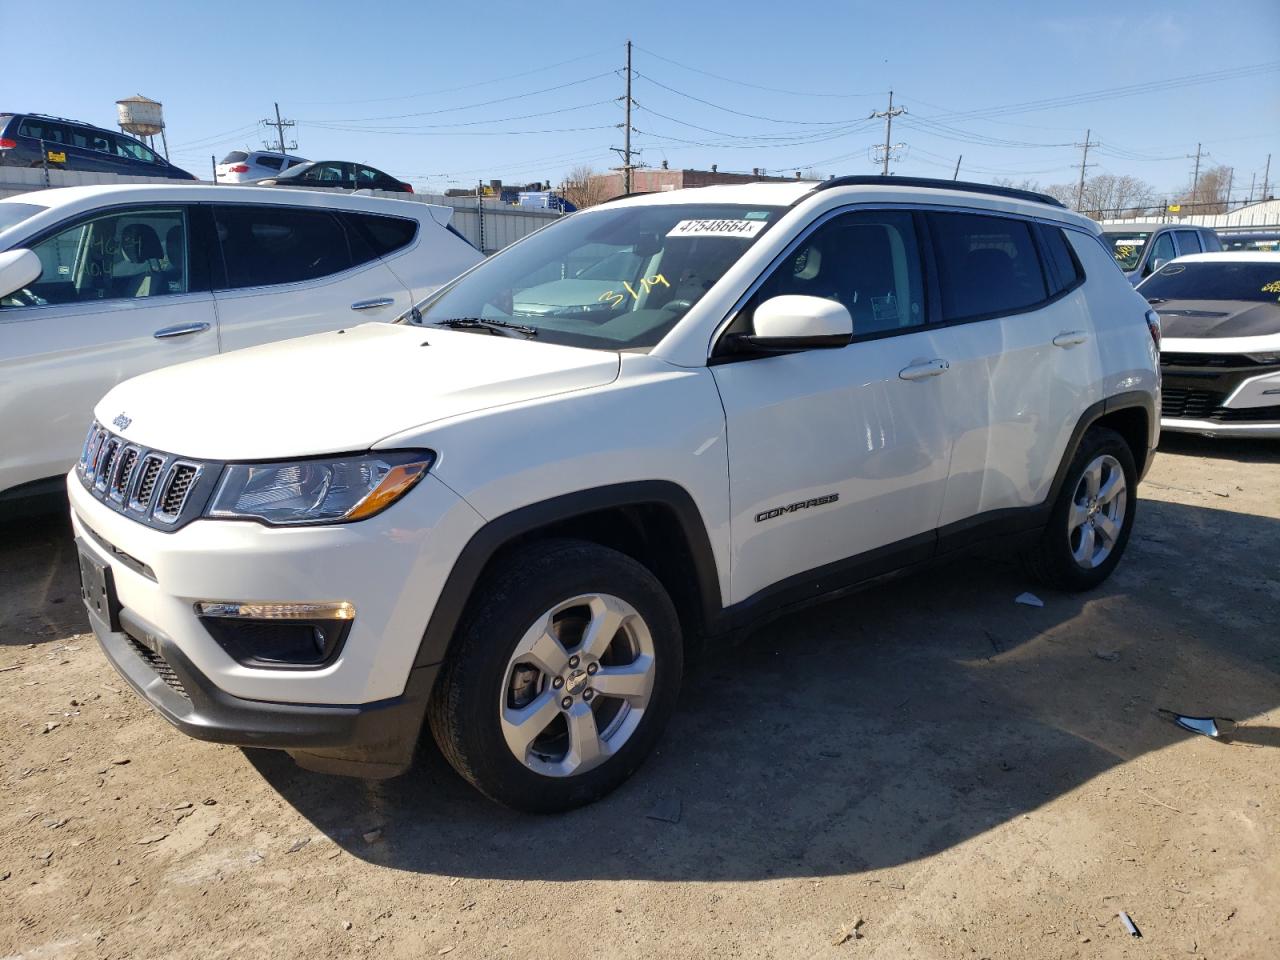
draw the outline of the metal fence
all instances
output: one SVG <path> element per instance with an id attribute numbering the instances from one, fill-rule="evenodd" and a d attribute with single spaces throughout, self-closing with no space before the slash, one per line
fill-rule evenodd
<path id="1" fill-rule="evenodd" d="M 557 211 L 513 206 L 495 201 L 427 194 L 411 194 L 380 191 L 368 191 L 374 195 L 405 202 L 429 203 L 452 207 L 451 225 L 470 242 L 487 254 L 495 252 L 563 215 Z M 163 178 L 122 176 L 116 174 L 0 166 L 0 198 L 50 188 L 89 185 L 160 183 L 165 184 L 182 184 L 187 182 Z"/>

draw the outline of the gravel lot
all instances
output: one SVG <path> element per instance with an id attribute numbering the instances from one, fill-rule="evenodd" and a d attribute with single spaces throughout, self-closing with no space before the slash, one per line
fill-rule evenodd
<path id="1" fill-rule="evenodd" d="M 613 798 L 565 817 L 531 818 L 494 807 L 458 780 L 431 748 L 410 775 L 377 785 L 304 773 L 283 756 L 204 744 L 183 738 L 142 704 L 107 665 L 83 619 L 68 525 L 59 518 L 0 528 L 0 957 L 591 957 L 1264 958 L 1280 954 L 1280 445 L 1168 437 L 1143 491 L 1130 552 L 1108 585 L 1088 596 L 1041 593 L 1043 609 L 1013 603 L 1030 585 L 1010 562 L 970 560 L 774 622 L 734 649 L 715 651 L 688 679 L 682 706 L 657 755 Z M 1241 721 L 1230 744 L 1188 734 L 1160 718 L 1159 707 Z M 1116 917 L 1124 909 L 1143 933 L 1132 939 Z"/>

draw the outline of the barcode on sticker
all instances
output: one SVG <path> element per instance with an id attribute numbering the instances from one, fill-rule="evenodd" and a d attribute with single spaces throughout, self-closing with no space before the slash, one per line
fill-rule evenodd
<path id="1" fill-rule="evenodd" d="M 677 223 L 668 233 L 667 237 L 721 236 L 754 238 L 767 224 L 758 220 L 728 219 L 709 219 L 707 220 L 684 220 Z"/>

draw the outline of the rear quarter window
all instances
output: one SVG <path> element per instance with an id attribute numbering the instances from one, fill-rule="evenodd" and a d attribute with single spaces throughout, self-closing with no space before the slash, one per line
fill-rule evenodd
<path id="1" fill-rule="evenodd" d="M 265 155 L 260 155 L 255 158 L 254 163 L 260 166 L 279 171 L 282 167 L 284 162 L 280 157 Z"/>
<path id="2" fill-rule="evenodd" d="M 1039 229 L 1044 250 L 1046 270 L 1051 287 L 1050 294 L 1055 295 L 1074 286 L 1083 279 L 1083 272 L 1066 238 L 1063 229 L 1059 227 L 1040 224 Z"/>
<path id="3" fill-rule="evenodd" d="M 346 212 L 342 215 L 352 237 L 352 247 L 356 262 L 361 263 L 379 257 L 387 256 L 405 248 L 415 239 L 418 229 L 418 221 L 395 217 Z"/>

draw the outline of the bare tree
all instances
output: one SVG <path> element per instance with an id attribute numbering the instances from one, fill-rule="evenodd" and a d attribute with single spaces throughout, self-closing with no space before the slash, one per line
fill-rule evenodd
<path id="1" fill-rule="evenodd" d="M 1154 186 L 1141 179 L 1127 175 L 1099 174 L 1086 180 L 1081 193 L 1078 182 L 1053 184 L 1041 188 L 1031 187 L 1049 195 L 1070 208 L 1076 208 L 1078 193 L 1080 197 L 1080 211 L 1096 219 L 1111 217 L 1136 217 L 1148 215 L 1159 209 L 1160 205 Z"/>
<path id="2" fill-rule="evenodd" d="M 1219 165 L 1202 170 L 1197 181 L 1187 184 L 1180 196 L 1180 202 L 1188 208 L 1187 212 L 1198 214 L 1213 214 L 1226 212 L 1229 200 L 1228 191 L 1232 177 L 1232 169 L 1224 165 Z"/>
<path id="3" fill-rule="evenodd" d="M 607 198 L 607 186 L 603 177 L 591 166 L 584 164 L 575 167 L 566 174 L 561 187 L 561 195 L 581 210 L 595 205 Z"/>

